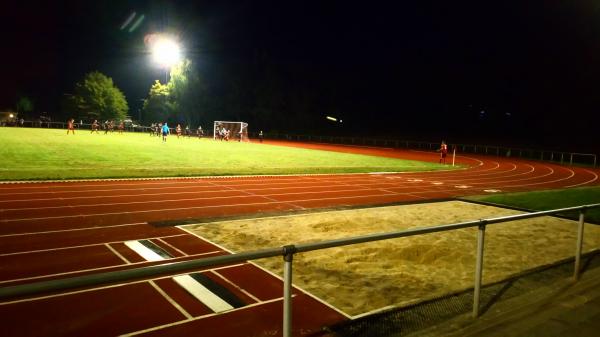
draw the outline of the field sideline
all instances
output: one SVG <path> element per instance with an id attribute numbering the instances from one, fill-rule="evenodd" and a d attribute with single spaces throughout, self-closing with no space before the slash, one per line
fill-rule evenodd
<path id="1" fill-rule="evenodd" d="M 450 167 L 432 163 L 356 154 L 278 146 L 256 143 L 223 142 L 210 139 L 187 138 L 170 135 L 167 142 L 144 133 L 104 134 L 92 134 L 84 130 L 68 135 L 65 130 L 21 128 L 0 128 L 0 141 L 3 145 L 0 154 L 4 160 L 0 170 L 0 180 L 24 180 L 110 178 L 203 176 L 337 173 L 397 172 L 446 170 Z"/>

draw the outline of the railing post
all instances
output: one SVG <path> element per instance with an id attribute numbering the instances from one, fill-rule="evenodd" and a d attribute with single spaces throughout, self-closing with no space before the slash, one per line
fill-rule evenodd
<path id="1" fill-rule="evenodd" d="M 296 247 L 292 245 L 283 247 L 284 259 L 284 275 L 283 314 L 283 337 L 292 337 L 292 267 L 293 255 L 296 251 Z"/>
<path id="2" fill-rule="evenodd" d="M 580 276 L 581 256 L 582 253 L 583 237 L 585 218 L 585 207 L 580 210 L 579 218 L 578 229 L 576 249 L 575 257 L 574 278 L 575 281 L 578 281 Z"/>
<path id="3" fill-rule="evenodd" d="M 477 245 L 476 268 L 475 274 L 474 291 L 474 297 L 473 310 L 472 314 L 473 318 L 477 318 L 479 316 L 480 298 L 481 285 L 482 281 L 483 265 L 483 261 L 484 243 L 485 235 L 486 221 L 482 219 L 480 225 L 478 226 Z"/>

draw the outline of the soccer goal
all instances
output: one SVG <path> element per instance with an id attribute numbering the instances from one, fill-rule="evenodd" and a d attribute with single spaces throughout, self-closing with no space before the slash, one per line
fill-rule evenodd
<path id="1" fill-rule="evenodd" d="M 213 129 L 213 138 L 216 140 L 231 140 L 236 141 L 245 142 L 249 141 L 248 134 L 248 123 L 242 122 L 220 121 L 215 121 Z"/>

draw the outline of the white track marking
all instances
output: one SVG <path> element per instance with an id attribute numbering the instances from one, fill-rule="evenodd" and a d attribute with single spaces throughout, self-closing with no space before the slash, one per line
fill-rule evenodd
<path id="1" fill-rule="evenodd" d="M 28 251 L 22 251 L 10 253 L 4 253 L 0 254 L 0 256 L 6 256 L 26 254 L 44 252 L 72 249 L 80 248 L 98 246 L 106 243 L 92 243 L 94 244 L 80 245 L 63 247 L 59 247 L 43 249 Z M 185 234 L 173 234 L 175 235 L 163 236 L 164 237 L 177 237 L 187 235 Z M 153 237 L 149 238 L 141 238 L 138 240 L 147 240 L 154 239 L 157 237 Z M 122 241 L 115 241 L 113 242 L 107 242 L 108 244 L 123 243 Z"/>
<path id="2" fill-rule="evenodd" d="M 48 231 L 34 232 L 21 233 L 9 234 L 0 235 L 0 237 L 26 236 L 33 235 L 40 235 L 54 233 L 58 233 L 78 231 L 91 230 L 98 230 L 110 228 L 122 227 L 126 226 L 147 225 L 147 222 L 141 222 L 139 223 L 125 224 L 105 226 L 100 226 L 80 228 L 71 229 L 57 230 Z"/>
<path id="3" fill-rule="evenodd" d="M 112 266 L 84 269 L 66 272 L 36 276 L 24 278 L 7 280 L 0 281 L 0 284 L 15 282 L 26 281 L 31 281 L 51 277 L 64 276 L 76 274 L 84 272 L 93 272 L 113 269 L 124 265 L 112 265 Z M 196 258 L 208 255 L 210 255 L 223 252 L 220 250 L 216 251 L 212 251 L 199 254 L 190 255 L 186 257 L 185 261 L 187 261 L 187 258 Z M 125 265 L 129 267 L 133 267 L 137 265 L 146 264 L 149 262 L 147 261 L 142 261 L 140 262 L 135 262 Z M 176 259 L 184 259 L 182 258 L 175 258 L 170 261 L 177 262 Z"/>
<path id="4" fill-rule="evenodd" d="M 234 188 L 230 186 L 223 186 L 212 182 L 212 184 L 216 187 L 221 188 L 225 188 L 232 191 L 239 192 L 243 193 L 249 196 L 263 198 L 271 201 L 278 202 L 278 200 L 272 198 L 268 195 L 258 195 L 254 193 L 252 193 L 244 189 L 240 189 Z M 293 207 L 297 209 L 305 209 L 305 208 L 289 203 L 287 203 L 288 205 Z"/>
<path id="5" fill-rule="evenodd" d="M 226 188 L 232 191 L 242 193 L 243 195 L 224 196 L 216 197 L 207 197 L 193 198 L 175 199 L 140 201 L 114 203 L 110 203 L 87 205 L 52 206 L 9 209 L 1 209 L 4 211 L 42 210 L 61 209 L 67 208 L 69 209 L 78 208 L 86 208 L 105 207 L 107 208 L 112 206 L 150 204 L 162 204 L 168 202 L 178 202 L 197 201 L 221 199 L 242 198 L 254 198 L 259 197 L 271 201 L 280 202 L 277 200 L 270 197 L 275 196 L 297 195 L 314 194 L 321 194 L 325 192 L 321 191 L 309 191 L 286 193 L 260 195 L 252 193 L 239 189 L 235 189 L 230 187 L 215 185 L 222 188 Z M 345 192 L 368 191 L 373 189 L 359 187 L 352 189 L 331 191 L 334 192 Z M 348 184 L 349 187 L 354 187 L 356 186 Z"/>
<path id="6" fill-rule="evenodd" d="M 112 212 L 106 213 L 84 214 L 61 216 L 33 218 L 9 219 L 0 220 L 0 222 L 10 222 L 34 220 L 62 219 L 69 218 L 99 216 L 113 215 L 146 213 L 162 211 L 165 212 L 182 210 L 205 209 L 224 207 L 250 206 L 276 204 L 292 204 L 300 202 L 339 199 L 353 199 L 369 197 L 385 196 L 396 195 L 397 193 L 392 194 L 378 194 L 355 196 L 344 196 L 324 198 L 316 198 L 293 200 L 270 202 L 258 202 L 243 204 L 196 206 L 189 207 L 146 210 L 127 212 Z M 542 175 L 523 179 L 503 181 L 491 181 L 493 185 L 501 187 L 514 187 L 540 185 L 552 183 L 569 179 L 576 174 L 570 169 L 571 174 L 563 178 L 535 183 L 511 185 L 500 185 L 512 182 L 521 182 L 529 180 L 542 178 L 554 174 L 554 169 L 544 166 L 542 166 L 550 170 L 549 173 Z M 478 183 L 471 182 L 474 185 L 483 185 L 489 183 L 485 182 Z M 310 192 L 296 193 L 297 194 L 311 194 Z M 279 194 L 282 195 L 290 195 L 290 193 Z M 239 195 L 237 198 L 244 197 Z M 137 202 L 140 203 L 148 203 L 146 202 Z M 322 192 L 314 192 L 318 194 Z"/>
<path id="7" fill-rule="evenodd" d="M 162 236 L 161 238 L 157 238 L 156 241 L 160 241 L 160 242 L 174 250 L 175 250 L 184 256 L 188 256 L 188 254 L 187 254 L 173 245 L 164 240 L 163 240 Z"/>
<path id="8" fill-rule="evenodd" d="M 212 310 L 217 313 L 227 311 L 234 309 L 234 307 L 212 292 L 203 285 L 188 275 L 173 276 L 173 280 L 182 287 L 193 296 Z"/>
<path id="9" fill-rule="evenodd" d="M 191 319 L 193 316 L 191 315 L 184 309 L 163 290 L 157 285 L 154 281 L 150 280 L 149 283 L 152 287 L 154 287 L 157 292 L 161 295 L 172 305 L 187 319 Z"/>
<path id="10" fill-rule="evenodd" d="M 174 322 L 158 326 L 152 327 L 147 329 L 131 332 L 119 336 L 124 337 L 134 336 L 163 329 L 187 323 L 189 322 L 207 318 L 223 314 L 219 313 L 212 313 L 210 314 L 194 317 L 190 319 Z M 248 310 L 258 306 L 275 302 L 283 302 L 283 298 L 278 298 L 266 301 L 258 303 L 247 305 L 243 307 L 233 309 L 227 312 L 232 312 L 239 311 Z M 292 297 L 296 297 L 296 295 L 292 295 Z"/>
<path id="11" fill-rule="evenodd" d="M 216 271 L 211 271 L 211 273 L 223 280 L 225 282 L 236 288 L 239 291 L 243 293 L 247 296 L 251 298 L 256 302 L 260 302 L 260 299 L 259 299 L 247 291 L 225 277 Z"/>
<path id="12" fill-rule="evenodd" d="M 593 179 L 587 181 L 582 183 L 566 186 L 564 186 L 568 188 L 571 187 L 575 187 L 585 185 L 593 182 L 597 180 L 598 180 L 598 174 L 595 173 L 588 170 L 583 170 L 593 175 Z"/>
<path id="13" fill-rule="evenodd" d="M 128 241 L 124 242 L 125 245 L 134 251 L 148 261 L 158 261 L 165 260 L 165 258 L 161 256 L 138 241 L 136 240 L 130 240 L 132 241 Z"/>
<path id="14" fill-rule="evenodd" d="M 169 208 L 146 210 L 127 212 L 112 212 L 104 213 L 84 214 L 61 216 L 45 217 L 29 218 L 7 219 L 0 220 L 0 222 L 14 222 L 38 220 L 63 219 L 68 218 L 81 218 L 97 216 L 117 215 L 128 214 L 153 213 L 151 212 L 164 212 L 186 210 L 202 209 L 223 208 L 228 207 L 251 206 L 279 204 L 285 204 L 291 201 L 279 201 L 277 202 L 257 202 L 242 204 L 225 204 L 217 205 L 199 206 L 185 207 Z M 295 200 L 292 202 L 302 202 L 328 200 L 351 199 L 365 198 L 367 197 L 388 196 L 397 195 L 397 193 L 392 194 L 376 194 L 356 196 L 341 196 L 325 198 L 316 198 Z"/>
<path id="15" fill-rule="evenodd" d="M 219 193 L 221 192 L 212 190 L 204 191 L 206 190 L 199 191 L 197 190 L 190 192 L 150 193 L 128 194 L 115 194 L 96 196 L 84 196 L 62 197 L 35 199 L 5 200 L 4 201 L 0 200 L 0 203 L 23 202 L 46 201 L 58 200 L 56 201 L 75 200 L 104 199 L 110 199 L 116 197 L 130 197 L 151 196 L 173 195 L 194 194 L 203 195 L 205 199 L 209 199 L 206 196 L 207 193 Z M 300 186 L 297 185 L 303 182 L 281 182 L 273 181 L 268 183 L 268 190 L 286 190 L 303 189 L 317 187 L 324 187 L 319 181 L 314 181 L 315 186 L 310 185 L 311 182 L 304 183 Z M 264 191 L 266 185 L 255 180 L 255 184 L 241 185 L 237 186 L 243 186 L 245 191 Z M 210 197 L 210 199 L 219 198 L 227 198 L 230 196 L 218 196 L 214 197 Z M 288 185 L 291 184 L 295 185 L 290 187 L 291 186 L 273 187 L 279 185 Z M 223 185 L 215 185 L 221 188 L 227 186 Z M 60 194 L 60 192 L 50 192 L 53 194 Z M 347 184 L 341 184 L 337 181 L 339 185 L 347 186 Z M 256 188 L 248 188 L 248 186 L 256 186 Z M 230 189 L 234 188 L 230 186 L 226 187 Z M 181 199 L 173 199 L 177 201 Z M 194 188 L 193 186 L 189 188 Z"/>
<path id="16" fill-rule="evenodd" d="M 126 264 L 131 264 L 131 261 L 128 260 L 117 251 L 113 248 L 112 247 L 110 244 L 106 243 L 104 245 L 117 256 L 123 260 Z"/>
<path id="17" fill-rule="evenodd" d="M 306 295 L 344 316 L 350 318 L 351 316 L 343 311 L 309 292 L 298 286 L 292 283 L 292 286 Z M 235 252 L 217 243 L 207 239 L 195 233 L 190 231 L 182 226 L 178 226 L 178 228 L 188 233 L 197 237 L 202 240 L 222 249 L 224 251 L 234 254 Z M 277 279 L 283 282 L 282 277 L 276 274 L 252 261 L 248 261 L 247 263 L 252 265 L 268 274 Z M 287 215 L 286 216 L 282 216 L 268 217 L 264 219 L 277 218 L 300 216 L 301 215 Z M 238 220 L 231 220 L 234 221 L 244 221 L 244 219 L 240 219 Z M 335 211 L 328 211 L 322 213 L 337 212 Z"/>
<path id="18" fill-rule="evenodd" d="M 113 288 L 130 285 L 144 283 L 146 283 L 150 280 L 137 280 L 139 281 L 134 281 L 105 286 L 96 287 L 88 289 L 72 291 L 56 294 L 42 296 L 23 299 L 6 302 L 0 302 L 0 306 L 33 301 L 42 300 L 53 298 L 66 296 L 100 290 Z M 212 269 L 208 269 L 207 271 L 224 269 L 225 268 L 232 268 L 244 265 L 242 264 L 232 265 L 223 267 L 219 267 Z M 173 276 L 165 276 L 161 277 L 150 279 L 152 280 L 170 279 Z M 262 303 L 266 303 L 266 301 Z"/>

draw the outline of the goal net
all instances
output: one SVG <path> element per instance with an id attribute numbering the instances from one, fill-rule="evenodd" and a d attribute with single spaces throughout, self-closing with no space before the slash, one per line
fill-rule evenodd
<path id="1" fill-rule="evenodd" d="M 213 129 L 213 137 L 216 141 L 217 139 L 221 140 L 244 141 L 249 141 L 248 134 L 248 123 L 242 122 L 220 121 L 215 121 Z"/>

